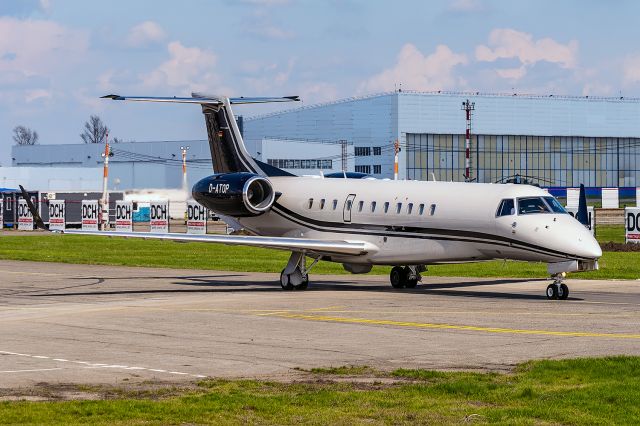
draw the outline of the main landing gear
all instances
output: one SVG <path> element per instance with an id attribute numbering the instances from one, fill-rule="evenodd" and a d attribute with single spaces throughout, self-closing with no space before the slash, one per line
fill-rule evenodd
<path id="1" fill-rule="evenodd" d="M 306 263 L 306 257 L 304 253 L 300 252 L 292 252 L 291 256 L 287 265 L 282 271 L 280 277 L 280 282 L 283 290 L 303 290 L 307 289 L 309 284 L 308 273 L 311 269 L 320 259 L 319 257 L 314 259 L 314 260 L 307 268 Z"/>
<path id="2" fill-rule="evenodd" d="M 412 266 L 414 265 L 402 267 L 398 266 L 393 267 L 390 273 L 390 281 L 393 288 L 415 288 L 417 284 L 421 279 L 420 272 L 427 270 L 424 266 Z"/>
<path id="3" fill-rule="evenodd" d="M 546 290 L 546 295 L 549 300 L 566 300 L 569 295 L 569 290 L 567 285 L 563 283 L 563 281 L 566 275 L 565 273 L 561 273 L 553 276 L 554 282 L 551 284 L 549 284 Z"/>

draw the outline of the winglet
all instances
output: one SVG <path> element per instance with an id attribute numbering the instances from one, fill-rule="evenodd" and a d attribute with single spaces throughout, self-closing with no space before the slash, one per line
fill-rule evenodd
<path id="1" fill-rule="evenodd" d="M 124 98 L 122 96 L 114 94 L 109 94 L 111 95 L 106 95 L 101 97 L 101 99 L 105 99 L 120 100 L 124 100 Z"/>
<path id="2" fill-rule="evenodd" d="M 31 213 L 35 223 L 36 223 L 36 227 L 41 229 L 46 230 L 44 223 L 39 215 L 35 206 L 32 202 L 27 192 L 22 185 L 19 185 L 20 189 L 21 189 L 22 195 L 26 202 Z"/>
<path id="3" fill-rule="evenodd" d="M 587 206 L 586 195 L 584 184 L 580 184 L 579 199 L 578 212 L 577 210 L 576 219 L 585 226 L 590 229 L 590 224 L 588 216 Z"/>

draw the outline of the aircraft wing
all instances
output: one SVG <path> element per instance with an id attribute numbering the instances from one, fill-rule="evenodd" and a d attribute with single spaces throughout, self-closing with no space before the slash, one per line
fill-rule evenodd
<path id="1" fill-rule="evenodd" d="M 178 233 L 159 233 L 96 231 L 64 230 L 62 234 L 100 236 L 168 240 L 186 242 L 196 242 L 219 243 L 231 245 L 239 245 L 296 251 L 332 255 L 362 255 L 378 251 L 377 247 L 369 242 L 359 241 L 331 240 L 323 240 L 300 238 L 253 236 L 224 235 L 218 234 L 199 235 Z"/>

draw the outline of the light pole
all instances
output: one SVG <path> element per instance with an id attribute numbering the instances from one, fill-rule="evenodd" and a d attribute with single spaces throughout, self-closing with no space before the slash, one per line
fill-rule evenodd
<path id="1" fill-rule="evenodd" d="M 180 148 L 182 156 L 182 173 L 183 171 L 182 182 L 183 190 L 187 192 L 187 176 L 186 159 L 187 151 L 191 148 L 188 146 L 181 146 Z"/>
<path id="2" fill-rule="evenodd" d="M 102 152 L 103 162 L 103 191 L 102 198 L 99 202 L 102 204 L 101 209 L 101 214 L 100 227 L 103 231 L 107 230 L 109 222 L 109 207 L 108 184 L 108 179 L 109 157 L 113 155 L 110 149 L 108 141 L 108 131 L 105 136 L 105 149 L 103 154 Z"/>

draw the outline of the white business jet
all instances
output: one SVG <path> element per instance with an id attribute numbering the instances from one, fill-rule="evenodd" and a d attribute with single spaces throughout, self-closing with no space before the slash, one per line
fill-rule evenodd
<path id="1" fill-rule="evenodd" d="M 308 288 L 308 272 L 319 261 L 339 262 L 351 273 L 368 273 L 374 265 L 393 265 L 390 276 L 393 288 L 414 288 L 428 265 L 506 259 L 548 263 L 548 270 L 555 281 L 548 286 L 546 294 L 549 299 L 567 299 L 569 291 L 563 279 L 567 272 L 597 270 L 601 248 L 586 227 L 568 214 L 557 200 L 541 189 L 530 185 L 378 180 L 358 175 L 320 178 L 296 176 L 251 157 L 245 147 L 231 108 L 232 104 L 299 101 L 298 97 L 270 98 L 232 98 L 194 94 L 191 98 L 104 96 L 114 100 L 183 103 L 200 105 L 204 114 L 212 158 L 214 174 L 196 183 L 192 190 L 193 198 L 208 209 L 239 222 L 251 235 L 202 235 L 80 231 L 69 230 L 64 233 L 220 243 L 289 250 L 292 254 L 279 279 L 284 290 L 302 290 Z"/>

